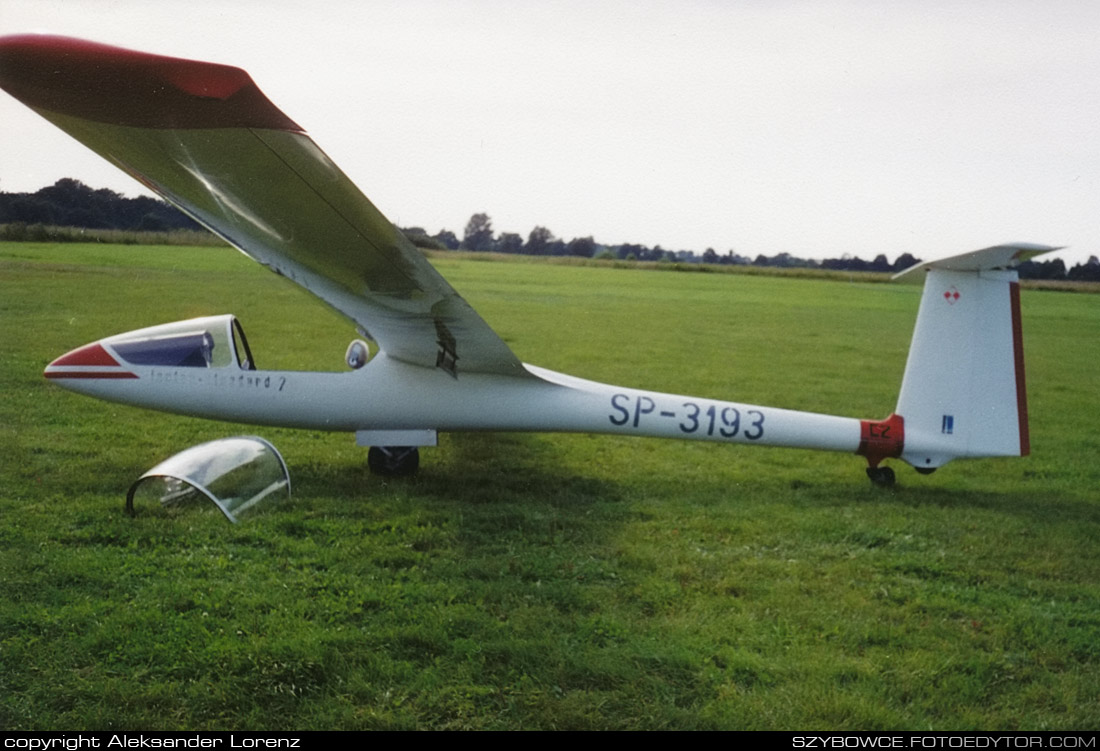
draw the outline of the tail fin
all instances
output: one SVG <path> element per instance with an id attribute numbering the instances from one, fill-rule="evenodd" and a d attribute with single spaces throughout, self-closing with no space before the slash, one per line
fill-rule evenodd
<path id="1" fill-rule="evenodd" d="M 927 276 L 896 411 L 904 420 L 903 459 L 919 470 L 931 471 L 954 458 L 967 457 L 1028 455 L 1030 449 L 1017 272 L 1009 267 L 1029 258 L 1058 248 L 1018 243 L 998 246 L 920 264 L 900 273 L 899 277 L 925 268 Z"/>

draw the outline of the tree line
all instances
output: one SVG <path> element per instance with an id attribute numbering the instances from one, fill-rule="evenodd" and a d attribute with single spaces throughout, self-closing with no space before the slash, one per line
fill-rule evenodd
<path id="1" fill-rule="evenodd" d="M 658 245 L 651 248 L 641 244 L 606 245 L 595 241 L 592 236 L 578 237 L 568 241 L 557 237 L 545 226 L 534 226 L 525 241 L 520 234 L 508 232 L 496 234 L 488 213 L 475 213 L 469 220 L 461 240 L 448 229 L 431 236 L 421 227 L 402 228 L 406 236 L 418 246 L 435 250 L 490 252 L 544 256 L 571 256 L 625 260 L 755 266 L 777 268 L 802 268 L 862 272 L 896 273 L 922 261 L 907 252 L 890 262 L 884 253 L 869 261 L 848 254 L 822 260 L 802 258 L 785 252 L 770 257 L 759 254 L 751 258 L 730 250 L 722 254 L 709 247 L 700 254 L 692 250 L 667 250 Z M 1092 255 L 1088 261 L 1068 269 L 1062 259 L 1023 262 L 1018 268 L 1021 279 L 1100 281 L 1100 259 Z"/>
<path id="2" fill-rule="evenodd" d="M 476 212 L 468 221 L 461 238 L 446 228 L 431 236 L 421 227 L 401 228 L 405 235 L 418 247 L 447 251 L 489 252 L 541 256 L 569 256 L 615 260 L 820 269 L 858 272 L 867 271 L 895 273 L 921 261 L 907 252 L 890 262 L 883 253 L 868 261 L 848 254 L 822 260 L 802 258 L 785 252 L 772 256 L 745 256 L 731 249 L 722 254 L 710 247 L 699 253 L 693 250 L 674 250 L 631 243 L 608 245 L 596 241 L 591 235 L 567 240 L 557 237 L 545 226 L 535 226 L 526 237 L 514 232 L 495 232 L 489 214 Z M 49 239 L 45 227 L 65 227 L 142 232 L 203 231 L 201 226 L 165 201 L 143 196 L 130 199 L 106 188 L 94 189 L 73 178 L 64 178 L 33 193 L 0 193 L 0 239 L 17 240 Z M 1100 281 L 1100 261 L 1094 255 L 1086 262 L 1067 269 L 1062 259 L 1020 264 L 1020 277 L 1028 279 Z"/>
<path id="3" fill-rule="evenodd" d="M 78 227 L 89 229 L 110 229 L 146 232 L 163 232 L 175 230 L 201 230 L 201 226 L 166 202 L 145 196 L 129 198 L 106 188 L 94 189 L 73 178 L 63 178 L 51 186 L 42 188 L 33 193 L 0 193 L 0 224 L 30 226 Z"/>
<path id="4" fill-rule="evenodd" d="M 568 256 L 615 260 L 733 265 L 748 265 L 790 268 L 816 268 L 857 271 L 898 271 L 920 261 L 909 254 L 903 254 L 891 264 L 883 253 L 870 262 L 847 255 L 838 258 L 822 260 L 805 259 L 784 252 L 770 258 L 761 254 L 754 258 L 742 255 L 731 249 L 721 254 L 711 247 L 698 254 L 695 250 L 670 250 L 658 245 L 651 247 L 642 244 L 628 243 L 609 245 L 598 242 L 591 236 L 577 237 L 567 241 L 557 237 L 545 226 L 535 226 L 525 239 L 519 234 L 511 232 L 495 233 L 489 214 L 478 213 L 471 216 L 461 239 L 447 229 L 430 236 L 422 227 L 410 227 L 401 229 L 413 243 L 423 248 L 448 251 L 490 252 L 539 256 Z"/>

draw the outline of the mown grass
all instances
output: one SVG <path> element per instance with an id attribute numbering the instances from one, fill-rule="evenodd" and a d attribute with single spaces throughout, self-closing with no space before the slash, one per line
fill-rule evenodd
<path id="1" fill-rule="evenodd" d="M 959 462 L 925 478 L 901 468 L 894 492 L 871 489 L 856 456 L 584 435 L 454 434 L 423 454 L 421 475 L 402 483 L 370 476 L 351 436 L 212 423 L 103 403 L 60 390 L 40 377 L 43 365 L 62 352 L 111 333 L 196 315 L 233 311 L 242 318 L 261 367 L 339 368 L 354 327 L 294 287 L 227 249 L 0 244 L 0 443 L 0 726 L 6 729 L 145 728 L 575 728 L 1096 729 L 1100 723 L 1100 584 L 1096 350 L 1100 313 L 1093 296 L 1030 291 L 1023 295 L 1034 454 L 1026 459 Z M 484 264 L 447 256 L 435 263 L 525 360 L 581 376 L 629 385 L 865 417 L 883 417 L 893 408 L 919 294 L 916 286 L 526 264 Z M 198 441 L 257 431 L 279 446 L 290 467 L 296 495 L 290 502 L 234 527 L 215 512 L 170 520 L 122 513 L 128 484 L 154 463 Z"/>

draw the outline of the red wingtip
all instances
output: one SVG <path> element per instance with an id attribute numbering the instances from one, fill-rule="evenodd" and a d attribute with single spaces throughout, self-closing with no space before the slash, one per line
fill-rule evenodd
<path id="1" fill-rule="evenodd" d="M 303 130 L 265 97 L 246 72 L 236 67 L 150 54 L 73 38 L 47 35 L 26 34 L 0 37 L 0 87 L 30 107 L 116 125 L 165 129 L 191 129 L 237 127 L 270 129 L 303 132 Z"/>

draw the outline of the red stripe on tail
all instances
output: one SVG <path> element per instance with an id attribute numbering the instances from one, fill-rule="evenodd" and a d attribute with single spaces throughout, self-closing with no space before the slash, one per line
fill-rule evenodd
<path id="1" fill-rule="evenodd" d="M 1023 348 L 1022 321 L 1020 306 L 1019 282 L 1011 282 L 1009 286 L 1012 323 L 1017 409 L 1019 424 L 1020 456 L 1029 455 L 1030 451 L 1029 425 Z"/>

